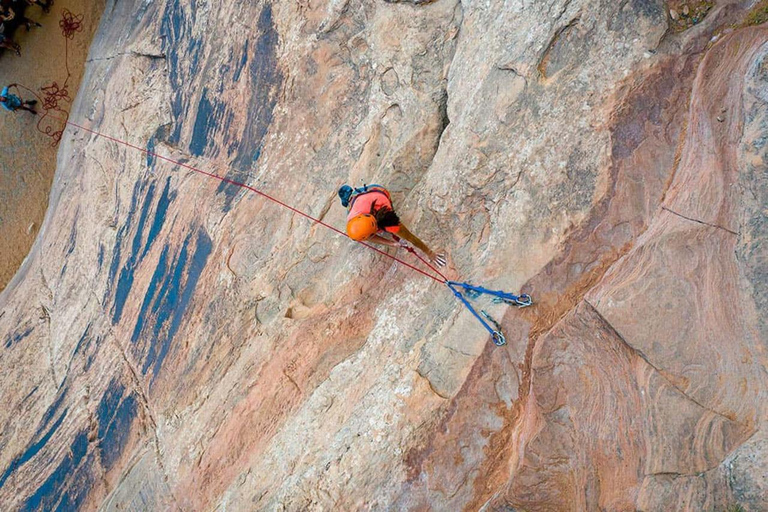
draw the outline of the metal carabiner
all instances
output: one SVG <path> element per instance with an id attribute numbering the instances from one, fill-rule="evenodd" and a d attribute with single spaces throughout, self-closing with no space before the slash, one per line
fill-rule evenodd
<path id="1" fill-rule="evenodd" d="M 532 299 L 528 294 L 522 294 L 519 296 L 514 296 L 514 298 L 507 298 L 497 297 L 492 300 L 493 303 L 502 303 L 510 305 L 514 305 L 520 308 L 531 306 L 533 304 Z"/>
<path id="2" fill-rule="evenodd" d="M 506 340 L 501 328 L 500 324 L 493 318 L 484 310 L 481 310 L 481 314 L 490 322 L 493 324 L 496 329 L 492 333 L 492 340 L 496 346 L 501 346 L 506 345 Z"/>

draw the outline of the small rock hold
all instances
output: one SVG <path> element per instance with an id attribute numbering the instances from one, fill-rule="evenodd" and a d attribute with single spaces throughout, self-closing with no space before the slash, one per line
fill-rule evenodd
<path id="1" fill-rule="evenodd" d="M 672 20 L 677 21 L 679 17 L 679 15 L 677 11 L 673 9 L 670 9 L 669 14 Z"/>
<path id="2" fill-rule="evenodd" d="M 381 79 L 381 86 L 382 90 L 387 96 L 391 96 L 395 91 L 399 84 L 399 78 L 395 70 L 390 67 L 382 74 Z"/>
<path id="3" fill-rule="evenodd" d="M 26 232 L 28 235 L 30 234 L 34 231 L 35 227 L 35 223 L 34 222 L 30 224 L 27 229 Z"/>
<path id="4" fill-rule="evenodd" d="M 686 16 L 690 13 L 688 5 L 684 5 L 682 8 L 682 13 L 685 17 Z"/>
<path id="5" fill-rule="evenodd" d="M 726 119 L 722 116 L 719 116 L 716 118 L 718 122 L 722 122 Z"/>

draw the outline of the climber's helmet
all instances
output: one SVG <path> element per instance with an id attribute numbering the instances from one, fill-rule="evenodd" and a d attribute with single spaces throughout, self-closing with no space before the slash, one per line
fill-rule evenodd
<path id="1" fill-rule="evenodd" d="M 370 214 L 360 214 L 349 220 L 346 228 L 348 236 L 352 239 L 358 241 L 363 241 L 369 238 L 379 230 L 375 217 Z"/>

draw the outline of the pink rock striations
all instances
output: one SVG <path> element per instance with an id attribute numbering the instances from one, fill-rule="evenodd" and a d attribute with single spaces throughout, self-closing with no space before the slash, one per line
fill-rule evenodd
<path id="1" fill-rule="evenodd" d="M 768 28 L 738 26 L 752 2 L 722 1 L 683 33 L 670 30 L 668 9 L 662 1 L 422 2 L 162 2 L 108 4 L 71 117 L 73 122 L 183 163 L 251 185 L 338 227 L 345 222 L 335 192 L 341 183 L 387 183 L 404 220 L 431 245 L 449 250 L 452 277 L 534 294 L 537 306 L 523 310 L 484 305 L 500 320 L 510 343 L 499 349 L 445 288 L 257 196 L 71 125 L 62 140 L 48 215 L 27 262 L 0 297 L 0 387 L 0 502 L 5 510 L 684 510 L 768 510 L 767 390 L 768 284 Z"/>

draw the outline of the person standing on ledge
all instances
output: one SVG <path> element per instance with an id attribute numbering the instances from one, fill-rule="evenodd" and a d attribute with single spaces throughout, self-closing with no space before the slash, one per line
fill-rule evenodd
<path id="1" fill-rule="evenodd" d="M 435 252 L 428 248 L 426 244 L 408 230 L 393 210 L 390 194 L 382 185 L 367 185 L 358 189 L 354 189 L 348 185 L 343 185 L 338 192 L 342 205 L 348 209 L 346 230 L 349 237 L 354 240 L 367 242 L 396 247 L 401 245 L 400 238 L 412 244 L 427 256 L 429 260 L 437 266 L 442 267 L 446 265 L 446 258 L 444 254 Z M 393 235 L 396 239 L 390 239 L 382 236 L 385 232 Z"/>
<path id="2" fill-rule="evenodd" d="M 9 92 L 9 88 L 14 85 L 10 85 L 3 88 L 0 94 L 0 105 L 6 110 L 14 112 L 18 110 L 25 110 L 35 115 L 37 114 L 36 110 L 32 107 L 38 102 L 36 100 L 22 101 L 22 99 L 18 96 Z"/>

